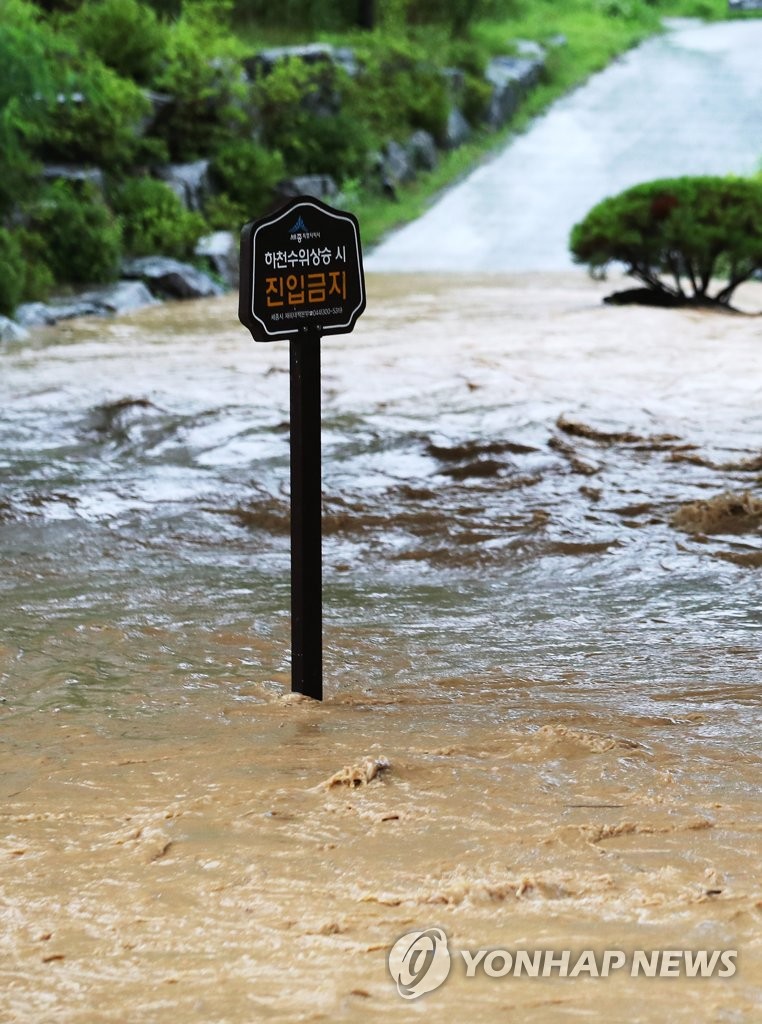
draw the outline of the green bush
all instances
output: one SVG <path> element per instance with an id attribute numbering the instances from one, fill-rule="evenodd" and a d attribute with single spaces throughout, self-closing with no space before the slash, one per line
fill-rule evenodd
<path id="1" fill-rule="evenodd" d="M 734 289 L 762 268 L 762 181 L 751 179 L 712 177 L 686 177 L 654 181 L 633 187 L 596 205 L 571 232 L 570 246 L 575 261 L 588 264 L 593 272 L 602 274 L 611 262 L 623 262 L 628 273 L 641 282 L 658 297 L 682 304 L 690 302 L 728 305 Z M 722 278 L 726 283 L 711 296 L 709 291 L 713 278 Z"/>
<path id="2" fill-rule="evenodd" d="M 15 233 L 21 247 L 24 263 L 25 275 L 23 288 L 22 301 L 41 301 L 46 299 L 54 289 L 55 279 L 52 271 L 48 263 L 48 254 L 45 240 L 39 233 L 23 228 L 18 228 Z"/>
<path id="3" fill-rule="evenodd" d="M 149 82 L 158 68 L 167 42 L 167 28 L 157 17 L 153 9 L 138 0 L 86 0 L 70 21 L 75 36 L 107 65 L 121 75 L 145 84 Z"/>
<path id="4" fill-rule="evenodd" d="M 407 41 L 387 41 L 380 43 L 374 41 L 356 49 L 362 66 L 346 109 L 360 122 L 367 125 L 371 131 L 382 139 L 399 138 L 409 129 L 426 129 L 439 142 L 444 141 L 449 110 L 448 86 L 440 68 L 427 58 L 424 51 Z"/>
<path id="5" fill-rule="evenodd" d="M 211 166 L 212 176 L 225 199 L 214 204 L 216 221 L 223 217 L 232 218 L 227 224 L 215 223 L 219 227 L 234 227 L 234 220 L 242 223 L 265 213 L 271 202 L 275 186 L 285 175 L 285 165 L 281 154 L 276 150 L 269 150 L 252 141 L 236 140 L 221 147 L 215 156 Z M 226 201 L 229 205 L 226 213 L 222 213 Z"/>
<path id="6" fill-rule="evenodd" d="M 58 180 L 44 190 L 41 196 L 28 211 L 30 229 L 44 237 L 46 260 L 57 282 L 72 283 L 104 283 L 117 279 L 122 254 L 122 237 L 119 222 L 106 205 L 97 189 L 90 183 L 71 183 Z"/>
<path id="7" fill-rule="evenodd" d="M 45 158 L 94 164 L 109 169 L 119 169 L 131 163 L 139 149 L 139 125 L 150 109 L 150 102 L 135 83 L 121 77 L 94 57 L 87 55 L 79 56 L 64 52 L 62 59 L 63 71 L 58 94 L 50 110 L 50 125 L 40 151 Z"/>
<path id="8" fill-rule="evenodd" d="M 0 266 L 3 270 L 0 274 L 0 315 L 11 316 L 22 297 L 25 278 L 25 269 L 21 247 L 16 237 L 8 230 L 0 227 Z"/>
<path id="9" fill-rule="evenodd" d="M 192 255 L 196 243 L 206 229 L 204 219 L 199 214 L 187 210 L 180 199 L 166 183 L 154 179 L 142 177 L 126 179 L 112 195 L 112 207 L 121 217 L 124 249 L 130 256 L 140 256 L 158 253 L 183 259 Z"/>
<path id="10" fill-rule="evenodd" d="M 253 97 L 259 116 L 259 126 L 262 144 L 269 150 L 280 152 L 290 174 L 332 174 L 338 181 L 364 171 L 370 138 L 362 118 L 354 116 L 352 101 L 355 89 L 348 74 L 327 60 L 312 65 L 293 57 L 278 62 L 272 70 L 260 76 L 255 84 Z"/>
<path id="11" fill-rule="evenodd" d="M 222 24 L 211 24 L 203 9 L 195 11 L 189 7 L 190 12 L 173 25 L 167 45 L 165 66 L 155 79 L 156 88 L 172 96 L 174 100 L 159 116 L 151 132 L 166 142 L 172 160 L 183 161 L 193 160 L 212 152 L 224 141 L 250 130 L 250 89 L 243 77 L 236 55 L 237 43 L 221 35 Z"/>
<path id="12" fill-rule="evenodd" d="M 40 21 L 38 9 L 24 0 L 4 0 L 0 17 L 0 214 L 9 209 L 13 203 L 27 195 L 35 180 L 37 168 L 30 151 L 33 141 L 45 135 L 45 108 L 55 94 L 54 79 L 46 54 L 52 38 L 47 26 Z"/>

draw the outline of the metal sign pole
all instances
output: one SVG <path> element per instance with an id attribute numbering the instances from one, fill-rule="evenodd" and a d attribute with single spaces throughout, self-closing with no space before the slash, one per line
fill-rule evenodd
<path id="1" fill-rule="evenodd" d="M 320 337 L 313 331 L 290 340 L 290 381 L 291 431 L 290 435 L 291 525 L 292 690 L 322 701 L 322 575 L 321 528 L 321 416 Z"/>
<path id="2" fill-rule="evenodd" d="M 337 210 L 315 198 L 303 195 L 266 217 L 245 224 L 241 234 L 239 318 L 257 342 L 290 340 L 291 461 L 291 544 L 292 690 L 318 700 L 323 698 L 322 671 L 321 431 L 320 343 L 323 336 L 350 333 L 366 305 L 359 225 L 353 214 Z"/>

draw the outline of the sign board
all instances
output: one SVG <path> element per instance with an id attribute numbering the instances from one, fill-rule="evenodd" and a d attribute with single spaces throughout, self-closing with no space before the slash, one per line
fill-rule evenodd
<path id="1" fill-rule="evenodd" d="M 353 215 L 332 208 L 314 197 L 298 197 L 273 214 L 248 224 L 242 229 L 240 272 L 239 319 L 251 332 L 256 341 L 264 342 L 310 335 L 350 333 L 365 307 L 366 300 L 358 222 Z"/>

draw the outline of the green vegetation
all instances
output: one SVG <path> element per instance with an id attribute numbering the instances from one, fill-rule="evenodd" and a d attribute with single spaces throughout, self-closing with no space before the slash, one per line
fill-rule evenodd
<path id="1" fill-rule="evenodd" d="M 0 258 L 9 269 L 0 296 L 5 311 L 24 298 L 40 298 L 52 285 L 113 279 L 123 254 L 158 252 L 188 256 L 199 233 L 210 228 L 238 229 L 240 223 L 269 209 L 279 180 L 301 174 L 329 174 L 338 184 L 346 205 L 361 217 L 366 246 L 397 224 L 418 214 L 434 192 L 446 186 L 553 100 L 659 27 L 664 14 L 727 17 L 726 0 L 511 0 L 282 0 L 278 5 L 266 0 L 2 0 L 0 31 Z M 484 124 L 492 89 L 483 76 L 491 57 L 518 52 L 519 40 L 533 40 L 547 49 L 543 78 L 526 98 L 509 126 L 494 132 Z M 439 165 L 412 180 L 389 183 L 379 170 L 381 153 L 390 142 L 402 143 L 423 128 L 439 145 Z M 163 164 L 208 159 L 213 187 L 201 214 L 188 212 L 157 178 Z M 348 62 L 329 58 L 262 60 L 257 55 L 269 45 L 317 41 L 350 50 Z M 105 187 L 51 181 L 41 173 L 45 163 L 86 165 L 103 171 Z M 448 117 L 454 104 L 466 119 L 471 139 L 456 149 L 445 148 Z"/>
<path id="2" fill-rule="evenodd" d="M 594 273 L 603 274 L 611 262 L 624 263 L 627 273 L 646 285 L 646 296 L 661 304 L 692 304 L 729 306 L 734 289 L 762 268 L 762 237 L 758 231 L 762 220 L 762 180 L 713 177 L 685 177 L 640 184 L 596 205 L 572 231 L 570 244 L 575 261 L 587 263 Z M 710 296 L 710 288 L 718 277 L 725 283 Z"/>
<path id="3" fill-rule="evenodd" d="M 25 210 L 32 235 L 44 240 L 45 259 L 56 282 L 89 283 L 106 283 L 117 278 L 122 252 L 122 233 L 121 224 L 106 204 L 95 186 L 88 182 L 78 183 L 56 181 L 44 189 L 34 203 Z"/>
<path id="4" fill-rule="evenodd" d="M 127 179 L 121 183 L 115 191 L 111 201 L 112 208 L 121 218 L 124 251 L 127 255 L 135 257 L 159 253 L 181 259 L 191 257 L 196 243 L 207 228 L 202 216 L 187 209 L 179 198 L 165 182 L 145 177 Z"/>

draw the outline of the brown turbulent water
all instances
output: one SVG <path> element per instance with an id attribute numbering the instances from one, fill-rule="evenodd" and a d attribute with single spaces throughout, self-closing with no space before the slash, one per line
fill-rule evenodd
<path id="1" fill-rule="evenodd" d="M 602 306 L 607 287 L 571 273 L 498 277 L 371 277 L 369 308 L 354 334 L 324 342 L 326 701 L 322 706 L 288 701 L 288 349 L 254 344 L 236 322 L 233 299 L 156 308 L 113 322 L 81 320 L 1 353 L 2 777 L 0 1020 L 25 1022 L 284 1021 L 756 1021 L 762 1004 L 762 817 L 760 813 L 761 321 L 753 317 Z M 732 978 L 467 978 L 455 971 L 443 988 L 413 1003 L 400 999 L 385 966 L 390 944 L 406 930 L 444 927 L 453 948 L 738 949 L 738 970 Z M 744 308 L 762 308 L 762 284 L 739 294 Z M 367 760 L 390 766 L 362 785 Z"/>

